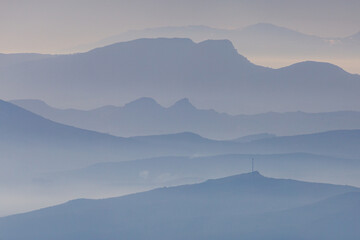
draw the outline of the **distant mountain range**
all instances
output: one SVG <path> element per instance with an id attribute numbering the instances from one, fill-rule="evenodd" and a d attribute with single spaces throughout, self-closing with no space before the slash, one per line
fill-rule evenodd
<path id="1" fill-rule="evenodd" d="M 51 203 L 58 203 L 60 199 L 68 199 L 81 196 L 92 196 L 101 197 L 114 195 L 109 193 L 122 194 L 159 186 L 197 182 L 210 177 L 220 177 L 246 171 L 250 168 L 251 158 L 255 158 L 256 168 L 273 175 L 283 177 L 293 177 L 306 180 L 327 181 L 339 183 L 351 183 L 358 182 L 358 176 L 360 153 L 359 144 L 360 130 L 341 130 L 285 137 L 264 134 L 249 136 L 232 140 L 211 140 L 189 132 L 170 134 L 154 135 L 125 138 L 78 128 L 54 122 L 8 102 L 0 101 L 0 184 L 0 195 L 5 193 L 8 200 L 4 200 L 0 209 L 0 214 L 18 212 L 20 208 L 28 210 Z M 37 191 L 38 201 L 33 198 L 29 199 L 28 191 Z M 53 198 L 48 195 L 49 191 L 57 195 Z M 99 189 L 95 195 L 90 190 Z M 129 109 L 136 109 L 129 105 Z M 14 210 L 14 206 L 21 207 Z"/>
<path id="2" fill-rule="evenodd" d="M 358 207 L 360 203 L 360 189 L 354 187 L 294 181 L 295 180 L 267 178 L 256 172 L 246 174 L 237 175 L 220 179 L 209 180 L 199 184 L 157 189 L 151 191 L 115 198 L 96 200 L 79 199 L 64 204 L 27 213 L 0 218 L 0 238 L 6 240 L 46 240 L 51 239 L 56 240 L 65 239 L 70 240 L 85 239 L 89 240 L 102 239 L 156 239 L 160 240 L 171 239 L 219 239 L 219 235 L 223 239 L 280 239 L 286 237 L 286 239 L 335 239 L 354 240 L 360 235 L 360 216 Z"/>
<path id="3" fill-rule="evenodd" d="M 190 38 L 197 42 L 209 39 L 217 40 L 224 39 L 228 39 L 233 42 L 238 51 L 246 55 L 263 56 L 280 56 L 305 57 L 316 56 L 315 53 L 321 56 L 326 56 L 339 57 L 339 55 L 357 57 L 356 53 L 360 50 L 359 33 L 356 33 L 350 36 L 341 38 L 337 37 L 329 38 L 320 37 L 313 35 L 304 34 L 288 28 L 278 26 L 268 23 L 259 23 L 239 29 L 227 30 L 229 29 L 221 29 L 198 25 L 191 26 L 167 27 L 152 28 L 140 30 L 132 30 L 118 35 L 103 39 L 97 42 L 76 47 L 71 50 L 76 52 L 83 51 L 88 51 L 95 48 L 101 47 L 119 42 L 129 41 L 141 38 L 156 38 L 160 37 L 173 38 Z M 326 50 L 331 52 L 325 52 Z"/>
<path id="4" fill-rule="evenodd" d="M 351 70 L 355 73 L 360 73 L 360 68 L 355 65 L 360 65 L 360 40 L 359 33 L 346 37 L 341 37 L 326 38 L 313 35 L 304 34 L 291 29 L 286 28 L 267 23 L 259 23 L 239 29 L 227 30 L 229 29 L 220 29 L 204 26 L 195 26 L 163 27 L 129 31 L 92 43 L 76 47 L 70 50 L 73 52 L 82 52 L 119 42 L 129 41 L 141 38 L 151 38 L 166 37 L 171 38 L 175 37 L 180 38 L 190 38 L 197 42 L 204 41 L 210 39 L 217 40 L 228 39 L 233 42 L 235 47 L 238 51 L 256 62 L 261 63 L 267 66 L 284 66 L 302 60 L 322 60 L 329 59 L 334 63 Z"/>
<path id="5" fill-rule="evenodd" d="M 91 110 L 63 109 L 54 108 L 39 100 L 15 100 L 11 102 L 34 113 L 56 122 L 81 128 L 110 134 L 125 137 L 144 135 L 154 135 L 184 132 L 192 132 L 207 138 L 218 139 L 233 139 L 243 136 L 237 142 L 246 142 L 265 138 L 274 137 L 274 135 L 292 135 L 313 133 L 332 130 L 347 129 L 360 129 L 360 112 L 353 112 L 347 111 L 323 113 L 310 113 L 298 112 L 278 113 L 272 112 L 253 115 L 231 115 L 217 112 L 213 110 L 200 110 L 193 106 L 188 99 L 182 99 L 178 101 L 173 105 L 169 107 L 164 107 L 157 103 L 154 99 L 148 98 L 140 98 L 121 107 L 110 106 L 106 106 Z"/>
<path id="6" fill-rule="evenodd" d="M 5 175 L 11 174 L 20 175 L 17 170 L 26 172 L 30 171 L 43 172 L 53 170 L 72 169 L 94 163 L 109 161 L 120 161 L 148 157 L 157 157 L 167 155 L 186 155 L 228 153 L 235 151 L 237 145 L 232 142 L 221 142 L 203 138 L 198 135 L 190 133 L 181 133 L 177 134 L 127 138 L 123 138 L 81 129 L 53 122 L 10 103 L 4 101 L 0 101 L 0 142 L 1 162 L 3 166 L 0 171 Z M 11 167 L 14 171 L 7 171 Z"/>
<path id="7" fill-rule="evenodd" d="M 1 96 L 6 99 L 42 99 L 54 106 L 90 108 L 112 104 L 120 105 L 144 96 L 156 98 L 162 105 L 169 105 L 182 98 L 188 98 L 199 108 L 213 108 L 218 111 L 234 114 L 245 113 L 259 113 L 271 111 L 280 112 L 294 111 L 321 112 L 345 110 L 360 110 L 359 102 L 360 76 L 347 73 L 338 67 L 327 63 L 311 62 L 303 62 L 279 69 L 272 69 L 254 65 L 236 51 L 231 42 L 227 40 L 210 40 L 199 43 L 195 43 L 189 39 L 166 39 L 142 39 L 115 44 L 84 53 L 56 56 L 14 64 L 0 69 Z"/>
<path id="8" fill-rule="evenodd" d="M 358 146 L 360 135 L 360 130 L 342 130 L 319 133 L 314 134 L 267 138 L 248 142 L 228 141 L 218 141 L 207 139 L 192 133 L 184 133 L 123 138 L 81 129 L 53 122 L 7 102 L 0 101 L 0 149 L 3 168 L 1 169 L 4 174 L 12 174 L 5 169 L 9 167 L 26 171 L 32 170 L 42 171 L 72 169 L 89 165 L 95 163 L 113 161 L 120 161 L 144 158 L 166 156 L 204 156 L 219 154 L 237 153 L 260 154 L 288 153 L 301 152 L 347 158 L 360 158 L 360 150 Z"/>

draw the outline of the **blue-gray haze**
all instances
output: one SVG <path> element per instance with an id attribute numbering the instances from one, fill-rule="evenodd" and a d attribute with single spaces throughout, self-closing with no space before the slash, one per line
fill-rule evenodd
<path id="1" fill-rule="evenodd" d="M 250 158 L 256 158 L 256 167 L 263 172 L 282 177 L 294 177 L 298 179 L 358 185 L 358 177 L 360 152 L 358 146 L 360 135 L 359 130 L 341 130 L 314 134 L 280 137 L 264 135 L 248 137 L 231 141 L 215 141 L 190 133 L 123 138 L 67 126 L 48 120 L 23 109 L 13 104 L 2 101 L 0 105 L 0 139 L 2 166 L 1 171 L 2 189 L 16 194 L 16 201 L 5 202 L 0 212 L 8 213 L 20 211 L 9 207 L 16 203 L 26 206 L 25 202 L 30 205 L 23 210 L 27 210 L 39 205 L 29 202 L 29 196 L 24 189 L 35 189 L 47 205 L 60 202 L 46 196 L 46 191 L 61 194 L 56 198 L 63 200 L 78 196 L 107 196 L 121 192 L 126 193 L 159 186 L 197 182 L 212 177 L 221 177 L 242 172 L 247 172 L 250 168 Z M 115 162 L 162 156 L 164 158 L 119 163 Z M 18 198 L 25 195 L 24 203 Z M 245 153 L 248 155 L 232 155 L 235 153 Z M 231 154 L 222 156 L 218 154 Z M 98 164 L 104 161 L 104 165 Z M 308 154 L 297 154 L 303 152 Z"/>
<path id="2" fill-rule="evenodd" d="M 359 240 L 360 234 L 360 74 L 360 14 L 360 2 L 356 0 L 226 0 L 222 1 L 210 0 L 53 0 L 2 0 L 0 7 L 0 240 L 157 239 L 225 239 Z"/>

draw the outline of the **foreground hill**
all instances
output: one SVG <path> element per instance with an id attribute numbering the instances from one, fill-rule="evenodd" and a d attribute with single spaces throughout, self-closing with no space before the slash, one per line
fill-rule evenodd
<path id="1" fill-rule="evenodd" d="M 84 53 L 56 56 L 9 66 L 0 70 L 0 95 L 7 99 L 36 98 L 43 99 L 55 106 L 86 107 L 102 106 L 117 103 L 122 104 L 141 97 L 155 97 L 163 104 L 169 105 L 179 99 L 187 97 L 197 106 L 204 108 L 212 107 L 218 111 L 232 113 L 256 113 L 270 111 L 282 112 L 299 110 L 313 112 L 348 110 L 360 110 L 359 103 L 360 76 L 350 74 L 338 67 L 328 63 L 310 62 L 303 62 L 279 69 L 272 69 L 254 65 L 236 51 L 231 42 L 227 40 L 211 40 L 195 43 L 189 39 L 165 39 L 142 39 L 114 44 Z"/>
<path id="2" fill-rule="evenodd" d="M 151 98 L 141 98 L 120 107 L 110 106 L 105 106 L 92 110 L 62 109 L 54 108 L 39 100 L 15 100 L 11 102 L 36 114 L 57 122 L 77 127 L 124 137 L 147 135 L 165 134 L 181 132 L 192 132 L 207 138 L 218 139 L 232 139 L 247 135 L 261 134 L 256 136 L 248 136 L 247 141 L 254 140 L 258 137 L 266 136 L 259 133 L 269 133 L 277 135 L 293 135 L 320 132 L 332 130 L 347 129 L 360 129 L 360 112 L 353 112 L 347 111 L 323 113 L 309 113 L 299 112 L 277 113 L 272 112 L 253 115 L 231 115 L 217 112 L 213 110 L 207 110 L 199 109 L 193 106 L 188 99 L 181 99 L 169 107 L 164 107 Z"/>
<path id="3" fill-rule="evenodd" d="M 152 191 L 115 198 L 99 200 L 76 200 L 57 206 L 27 213 L 0 218 L 0 238 L 4 240 L 16 240 L 75 239 L 117 239 L 121 238 L 134 239 L 235 239 L 242 237 L 249 239 L 260 239 L 266 236 L 267 239 L 277 239 L 284 236 L 293 239 L 316 239 L 320 238 L 333 239 L 353 239 L 358 234 L 359 224 L 358 205 L 360 201 L 359 189 L 354 187 L 302 182 L 289 180 L 266 178 L 256 172 L 214 180 L 210 180 L 199 184 L 157 189 Z M 342 220 L 354 220 L 349 223 Z M 311 226 L 311 230 L 305 228 Z"/>
<path id="4" fill-rule="evenodd" d="M 339 184 L 349 184 L 360 188 L 360 160 L 355 160 L 300 153 L 290 154 L 272 154 L 268 155 L 252 154 L 235 154 L 199 157 L 192 156 L 188 157 L 171 156 L 127 161 L 98 163 L 87 167 L 68 171 L 60 171 L 41 173 L 30 176 L 20 183 L 18 175 L 12 182 L 4 180 L 0 183 L 1 187 L 0 194 L 7 196 L 0 207 L 0 216 L 18 213 L 53 205 L 76 198 L 104 198 L 123 195 L 165 186 L 176 186 L 176 185 L 197 183 L 210 178 L 218 178 L 245 172 L 251 170 L 251 159 L 254 159 L 256 169 L 267 175 L 282 178 L 289 178 L 306 181 Z M 6 201 L 12 197 L 16 197 L 17 201 Z M 31 196 L 36 192 L 36 198 Z M 27 191 L 32 188 L 32 192 Z"/>

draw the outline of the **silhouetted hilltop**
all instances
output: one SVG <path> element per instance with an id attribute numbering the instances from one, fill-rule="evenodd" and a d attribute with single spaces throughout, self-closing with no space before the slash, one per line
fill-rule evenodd
<path id="1" fill-rule="evenodd" d="M 341 211 L 343 204 L 347 203 L 346 209 L 355 210 L 359 201 L 358 194 L 354 193 L 341 196 L 338 195 L 360 190 L 353 187 L 302 182 L 290 180 L 266 178 L 257 172 L 245 174 L 207 181 L 199 184 L 157 189 L 151 191 L 115 198 L 96 200 L 79 199 L 60 205 L 23 214 L 0 218 L 0 237 L 7 239 L 25 239 L 30 240 L 61 239 L 65 238 L 69 240 L 82 238 L 91 239 L 97 239 L 102 236 L 112 240 L 121 237 L 135 239 L 167 239 L 171 236 L 175 239 L 208 239 L 214 236 L 221 236 L 230 239 L 236 239 L 242 236 L 249 238 L 264 234 L 265 230 L 268 239 L 276 239 L 279 235 L 278 227 L 282 227 L 284 235 L 294 236 L 299 233 L 308 235 L 308 239 L 316 239 L 315 237 L 327 236 L 333 231 L 313 228 L 303 233 L 298 230 L 305 230 L 306 225 L 304 220 L 312 219 L 310 223 L 328 216 L 335 212 L 349 218 L 354 215 L 353 211 Z M 346 239 L 358 232 L 355 227 L 348 232 L 345 224 L 339 219 L 333 218 L 334 222 L 327 227 L 337 227 L 337 236 Z M 284 228 L 281 218 L 283 214 L 287 214 L 289 228 Z M 299 212 L 298 207 L 303 207 L 300 220 L 294 218 Z M 317 202 L 337 195 L 334 200 L 326 200 L 322 202 Z M 252 231 L 256 228 L 264 229 L 261 231 Z M 303 213 L 309 209 L 313 210 L 307 214 Z M 293 228 L 299 222 L 299 228 Z M 329 201 L 333 207 L 329 208 Z M 352 222 L 357 226 L 359 222 Z M 238 224 L 247 221 L 247 224 Z M 143 231 L 138 231 L 140 226 Z M 58 224 L 62 226 L 60 231 Z"/>

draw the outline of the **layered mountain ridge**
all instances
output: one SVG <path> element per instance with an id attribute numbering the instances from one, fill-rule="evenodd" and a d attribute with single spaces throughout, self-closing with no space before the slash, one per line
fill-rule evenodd
<path id="1" fill-rule="evenodd" d="M 5 99 L 38 98 L 57 106 L 90 108 L 117 103 L 122 104 L 144 96 L 155 98 L 163 105 L 169 105 L 182 98 L 189 98 L 199 108 L 212 108 L 220 112 L 237 113 L 259 113 L 269 111 L 301 111 L 317 112 L 347 110 L 360 110 L 357 105 L 360 86 L 360 75 L 353 75 L 331 65 L 315 62 L 302 63 L 279 69 L 271 69 L 255 65 L 239 54 L 228 40 L 211 40 L 195 43 L 189 39 L 174 38 L 172 39 L 160 38 L 158 39 L 139 39 L 127 42 L 118 43 L 83 53 L 55 56 L 2 68 L 0 72 L 2 88 L 0 92 Z M 346 90 L 346 95 L 342 94 Z"/>
<path id="2" fill-rule="evenodd" d="M 242 136 L 268 134 L 272 134 L 280 136 L 306 134 L 333 130 L 356 129 L 360 129 L 360 112 L 347 111 L 322 113 L 289 112 L 283 113 L 269 112 L 261 114 L 249 115 L 242 114 L 238 115 L 231 115 L 223 113 L 219 113 L 211 109 L 200 109 L 194 106 L 187 97 L 177 101 L 172 105 L 165 107 L 161 105 L 152 98 L 141 98 L 121 106 L 105 106 L 91 110 L 61 109 L 54 108 L 39 100 L 15 100 L 11 102 L 17 105 L 51 120 L 64 124 L 123 137 L 129 137 L 141 135 L 151 135 L 166 134 L 184 132 L 192 132 L 208 138 L 225 140 L 238 138 Z"/>

